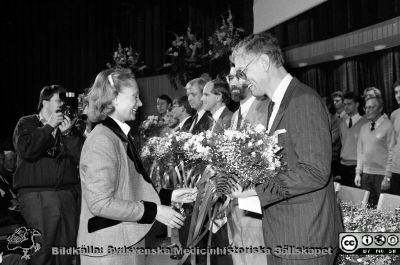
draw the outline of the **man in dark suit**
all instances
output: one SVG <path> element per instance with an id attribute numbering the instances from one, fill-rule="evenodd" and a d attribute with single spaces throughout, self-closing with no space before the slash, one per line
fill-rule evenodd
<path id="1" fill-rule="evenodd" d="M 230 100 L 229 84 L 224 81 L 220 80 L 212 80 L 206 84 L 203 90 L 203 95 L 201 99 L 203 103 L 203 108 L 207 111 L 211 112 L 214 123 L 212 129 L 214 132 L 223 133 L 224 130 L 229 128 L 231 123 L 232 113 L 227 107 L 226 104 L 228 104 Z"/>
<path id="2" fill-rule="evenodd" d="M 205 131 L 211 128 L 213 124 L 213 120 L 210 113 L 203 108 L 203 103 L 201 99 L 202 97 L 204 87 L 207 81 L 201 78 L 195 78 L 187 83 L 186 87 L 188 99 L 189 103 L 192 108 L 196 110 L 196 114 L 192 118 L 193 121 L 189 130 L 190 133 L 195 134 Z"/>
<path id="3" fill-rule="evenodd" d="M 179 98 L 174 99 L 172 112 L 175 118 L 179 119 L 179 123 L 175 130 L 178 131 L 188 132 L 192 123 L 192 115 L 194 115 L 195 111 L 196 110 L 192 109 L 188 101 L 188 97 L 186 95 Z"/>
<path id="4" fill-rule="evenodd" d="M 268 255 L 268 265 L 283 264 L 313 264 L 324 265 L 333 264 L 338 243 L 338 234 L 342 229 L 342 224 L 335 196 L 332 178 L 330 178 L 331 148 L 330 123 L 329 114 L 322 100 L 316 92 L 288 74 L 283 65 L 283 56 L 275 37 L 266 32 L 247 37 L 236 46 L 233 52 L 233 58 L 237 77 L 248 81 L 253 96 L 262 96 L 267 95 L 271 100 L 271 114 L 267 116 L 268 129 L 271 134 L 279 130 L 283 133 L 279 135 L 278 144 L 283 147 L 282 156 L 282 162 L 287 163 L 286 168 L 280 172 L 277 177 L 285 188 L 283 194 L 277 193 L 275 187 L 269 183 L 258 185 L 256 189 L 243 192 L 252 195 L 256 193 L 259 197 L 263 213 L 263 230 L 266 246 L 272 248 L 272 255 Z M 299 254 L 292 250 L 304 247 L 326 248 L 330 254 L 315 255 L 311 254 Z M 289 248 L 290 253 L 284 255 L 275 251 L 286 244 Z"/>

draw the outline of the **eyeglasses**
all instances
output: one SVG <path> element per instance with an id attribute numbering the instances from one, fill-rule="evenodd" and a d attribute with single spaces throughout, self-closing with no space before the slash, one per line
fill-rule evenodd
<path id="1" fill-rule="evenodd" d="M 255 57 L 243 68 L 243 70 L 240 69 L 236 70 L 236 74 L 232 75 L 232 74 L 227 75 L 226 78 L 228 83 L 232 81 L 235 77 L 239 80 L 239 79 L 246 80 L 247 80 L 247 76 L 245 72 L 247 71 L 247 69 L 251 64 L 253 62 L 260 57 L 260 55 Z"/>

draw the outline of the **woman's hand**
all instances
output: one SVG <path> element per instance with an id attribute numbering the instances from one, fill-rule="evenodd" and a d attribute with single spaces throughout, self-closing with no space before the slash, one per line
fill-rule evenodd
<path id="1" fill-rule="evenodd" d="M 179 189 L 173 190 L 171 198 L 171 201 L 177 203 L 190 203 L 195 201 L 196 200 L 197 192 L 197 188 L 183 188 Z"/>
<path id="2" fill-rule="evenodd" d="M 176 228 L 179 229 L 184 223 L 182 222 L 186 219 L 182 215 L 170 207 L 161 205 L 157 205 L 157 211 L 156 220 L 172 228 Z"/>

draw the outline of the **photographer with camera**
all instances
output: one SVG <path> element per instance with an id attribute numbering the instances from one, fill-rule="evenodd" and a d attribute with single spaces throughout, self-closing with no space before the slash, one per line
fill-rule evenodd
<path id="1" fill-rule="evenodd" d="M 22 214 L 28 227 L 38 229 L 42 236 L 34 238 L 41 243 L 41 249 L 31 255 L 31 264 L 49 265 L 58 264 L 71 264 L 73 256 L 69 255 L 52 255 L 51 246 L 76 246 L 76 241 L 79 212 L 77 202 L 79 198 L 79 172 L 78 168 L 83 138 L 74 125 L 78 115 L 74 107 L 68 104 L 68 94 L 63 87 L 57 85 L 46 86 L 41 90 L 38 109 L 39 113 L 23 117 L 18 122 L 15 129 L 13 139 L 18 158 L 18 162 L 14 180 L 14 186 L 17 190 Z"/>

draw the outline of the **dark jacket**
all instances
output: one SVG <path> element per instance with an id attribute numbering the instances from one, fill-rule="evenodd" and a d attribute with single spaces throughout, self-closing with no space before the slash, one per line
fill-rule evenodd
<path id="1" fill-rule="evenodd" d="M 210 112 L 206 111 L 197 123 L 195 124 L 191 133 L 194 134 L 198 134 L 202 132 L 206 131 L 212 127 L 214 122 L 212 116 Z"/>
<path id="2" fill-rule="evenodd" d="M 60 139 L 57 145 L 55 138 L 52 134 L 54 128 L 49 125 L 43 125 L 40 121 L 38 115 L 30 115 L 21 118 L 18 122 L 14 131 L 13 141 L 17 154 L 17 167 L 14 178 L 14 188 L 18 189 L 18 193 L 31 191 L 46 190 L 62 189 L 79 183 L 79 173 L 78 168 L 81 149 L 83 142 L 83 136 L 73 127 L 69 136 L 59 135 Z M 55 155 L 51 156 L 48 151 L 57 146 Z"/>

